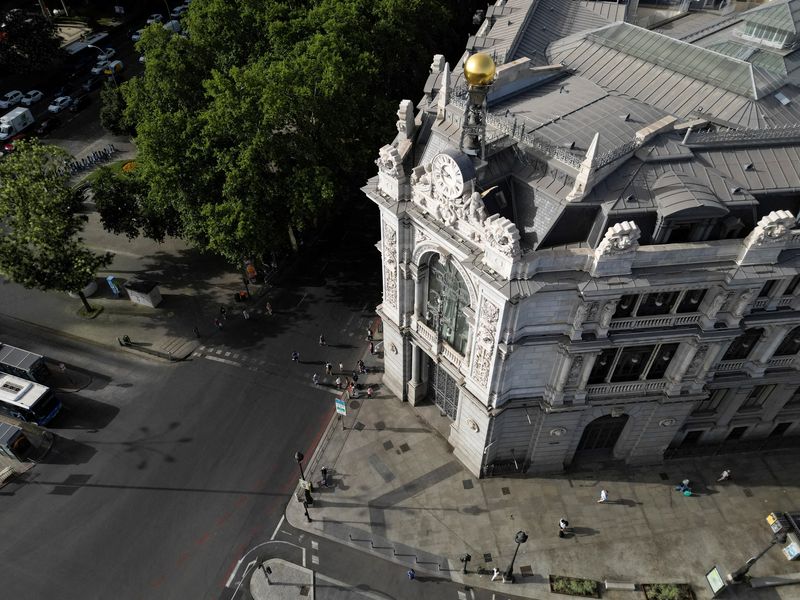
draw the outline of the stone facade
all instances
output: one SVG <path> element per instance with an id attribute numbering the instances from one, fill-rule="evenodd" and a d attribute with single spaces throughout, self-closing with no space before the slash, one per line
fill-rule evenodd
<path id="1" fill-rule="evenodd" d="M 587 152 L 575 158 L 544 140 L 533 141 L 516 127 L 508 130 L 488 117 L 486 157 L 468 156 L 458 148 L 458 128 L 465 111 L 451 85 L 460 75 L 435 56 L 430 88 L 415 117 L 407 100 L 400 106 L 397 139 L 379 151 L 379 174 L 363 190 L 380 209 L 384 300 L 378 310 L 384 321 L 385 385 L 400 399 L 415 405 L 433 402 L 452 420 L 448 437 L 457 457 L 478 477 L 514 471 L 554 473 L 586 460 L 614 460 L 634 464 L 659 463 L 665 456 L 800 436 L 800 261 L 800 229 L 796 228 L 795 200 L 784 195 L 785 207 L 761 211 L 757 194 L 733 189 L 763 217 L 738 227 L 726 213 L 738 205 L 726 195 L 727 180 L 714 189 L 670 172 L 657 181 L 665 190 L 652 203 L 653 219 L 629 209 L 614 216 L 597 210 L 585 241 L 545 244 L 547 235 L 561 240 L 557 220 L 568 205 L 595 206 L 611 193 L 599 183 L 638 159 L 684 135 L 681 121 L 668 115 L 639 131 L 618 150 L 602 152 L 603 130 L 593 136 Z M 551 179 L 565 182 L 560 198 L 553 195 L 547 167 L 536 174 L 538 183 L 520 183 L 546 161 L 562 174 Z M 692 201 L 697 212 L 680 214 L 670 204 L 672 191 Z M 520 235 L 522 213 L 534 223 Z M 680 149 L 684 161 L 696 161 L 691 151 Z M 525 201 L 526 211 L 510 210 Z"/>

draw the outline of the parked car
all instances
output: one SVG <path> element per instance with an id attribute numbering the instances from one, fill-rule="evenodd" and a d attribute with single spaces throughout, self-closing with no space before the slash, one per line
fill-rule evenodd
<path id="1" fill-rule="evenodd" d="M 59 87 L 55 92 L 53 96 L 54 99 L 59 97 L 66 96 L 70 96 L 73 90 L 72 84 L 64 84 Z"/>
<path id="2" fill-rule="evenodd" d="M 91 75 L 98 75 L 104 72 L 110 61 L 106 60 L 99 60 L 95 66 L 91 70 Z"/>
<path id="3" fill-rule="evenodd" d="M 103 49 L 103 52 L 98 56 L 98 60 L 109 60 L 114 57 L 116 53 L 114 49 L 109 47 Z"/>
<path id="4" fill-rule="evenodd" d="M 140 29 L 138 30 L 132 34 L 131 38 L 133 42 L 135 42 L 139 41 L 144 30 L 145 29 Z"/>
<path id="5" fill-rule="evenodd" d="M 35 131 L 36 135 L 43 136 L 48 134 L 55 129 L 61 125 L 61 120 L 57 117 L 49 117 L 41 122 Z"/>
<path id="6" fill-rule="evenodd" d="M 164 19 L 163 15 L 162 15 L 158 13 L 154 13 L 149 16 L 146 22 L 147 26 L 153 23 L 162 23 Z"/>
<path id="7" fill-rule="evenodd" d="M 0 109 L 6 109 L 14 106 L 18 104 L 21 100 L 23 96 L 22 92 L 18 90 L 14 90 L 6 93 L 0 100 Z"/>
<path id="8" fill-rule="evenodd" d="M 62 96 L 55 99 L 48 107 L 48 111 L 55 114 L 60 112 L 67 108 L 72 102 L 72 98 L 69 96 Z"/>
<path id="9" fill-rule="evenodd" d="M 6 142 L 3 147 L 4 152 L 9 153 L 14 151 L 15 149 L 14 145 L 17 141 L 22 140 L 28 137 L 26 133 L 21 133 L 16 135 Z"/>
<path id="10" fill-rule="evenodd" d="M 81 85 L 81 89 L 86 92 L 89 92 L 100 87 L 102 84 L 102 77 L 98 76 L 91 77 Z"/>
<path id="11" fill-rule="evenodd" d="M 181 25 L 179 20 L 171 20 L 166 23 L 163 26 L 164 29 L 173 33 L 181 34 L 182 29 Z"/>
<path id="12" fill-rule="evenodd" d="M 90 102 L 90 98 L 86 95 L 82 95 L 75 98 L 70 105 L 69 110 L 74 113 L 78 112 L 87 106 Z"/>
<path id="13" fill-rule="evenodd" d="M 185 5 L 181 5 L 176 7 L 170 13 L 172 18 L 176 19 L 180 17 L 187 11 L 188 7 Z"/>
<path id="14" fill-rule="evenodd" d="M 43 97 L 43 93 L 38 90 L 30 90 L 21 98 L 21 103 L 26 106 L 30 106 L 35 103 L 40 101 Z"/>

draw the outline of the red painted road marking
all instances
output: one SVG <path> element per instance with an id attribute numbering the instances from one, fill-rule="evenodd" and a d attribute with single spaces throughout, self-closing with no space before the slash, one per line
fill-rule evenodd
<path id="1" fill-rule="evenodd" d="M 196 539 L 194 544 L 198 545 L 202 545 L 206 543 L 210 538 L 212 533 L 208 532 Z"/>
<path id="2" fill-rule="evenodd" d="M 192 555 L 188 552 L 183 552 L 179 557 L 176 563 L 176 566 L 182 566 L 191 556 Z"/>
<path id="3" fill-rule="evenodd" d="M 157 588 L 161 587 L 166 580 L 166 576 L 162 576 L 157 579 L 152 581 L 150 585 L 151 585 L 151 587 Z"/>

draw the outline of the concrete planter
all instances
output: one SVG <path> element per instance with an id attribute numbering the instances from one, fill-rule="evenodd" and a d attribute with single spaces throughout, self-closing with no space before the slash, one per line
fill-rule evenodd
<path id="1" fill-rule="evenodd" d="M 600 582 L 594 580 L 553 575 L 549 575 L 550 588 L 553 593 L 589 598 L 600 598 Z"/>
<path id="2" fill-rule="evenodd" d="M 644 592 L 647 600 L 695 600 L 694 592 L 689 584 L 642 584 L 642 589 Z"/>

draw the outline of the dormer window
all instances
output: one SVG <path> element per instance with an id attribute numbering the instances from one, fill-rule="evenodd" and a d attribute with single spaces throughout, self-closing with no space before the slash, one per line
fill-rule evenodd
<path id="1" fill-rule="evenodd" d="M 653 237 L 654 243 L 672 243 L 693 242 L 706 240 L 720 220 L 728 216 L 729 210 L 705 184 L 690 176 L 673 172 L 667 172 L 658 178 L 653 187 L 657 207 L 658 217 Z"/>
<path id="2" fill-rule="evenodd" d="M 739 30 L 740 35 L 745 38 L 751 40 L 756 41 L 764 45 L 775 48 L 785 48 L 792 45 L 794 38 L 787 32 L 776 29 L 759 23 L 751 22 L 745 22 L 743 29 Z"/>

